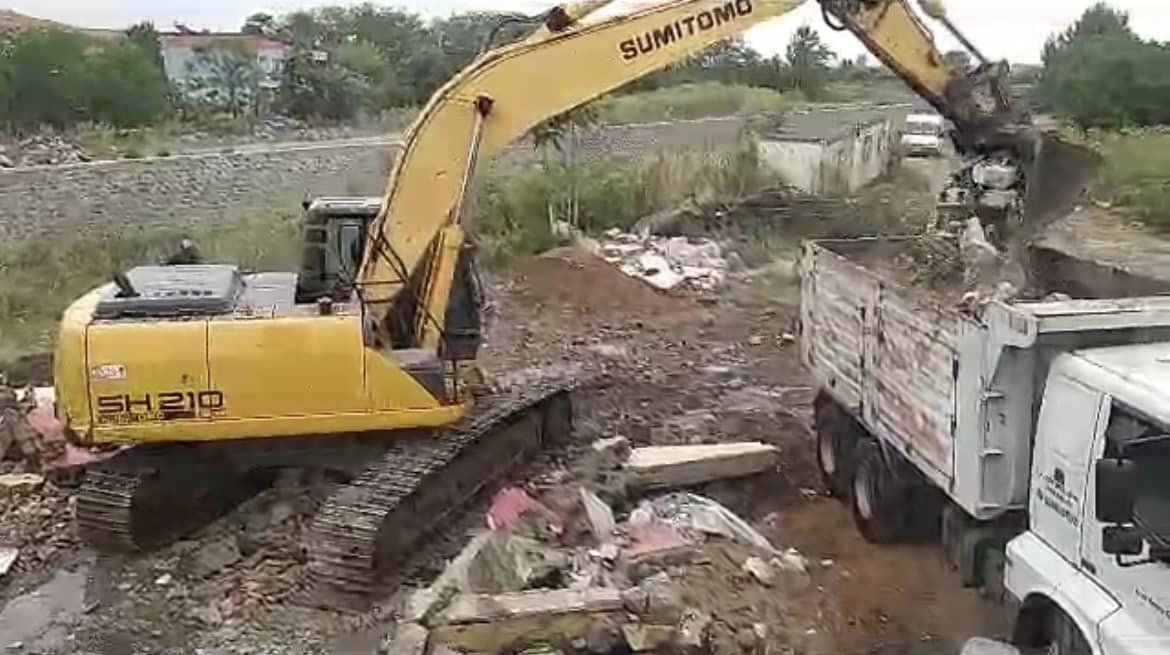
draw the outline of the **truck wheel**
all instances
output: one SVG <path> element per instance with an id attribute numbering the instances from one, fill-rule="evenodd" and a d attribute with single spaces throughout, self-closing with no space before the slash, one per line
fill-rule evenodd
<path id="1" fill-rule="evenodd" d="M 821 394 L 815 401 L 816 453 L 818 467 L 823 482 L 830 494 L 840 499 L 848 498 L 855 451 L 860 437 L 851 417 L 847 414 L 832 400 Z"/>
<path id="2" fill-rule="evenodd" d="M 863 536 L 869 541 L 875 543 L 889 543 L 904 537 L 904 519 L 901 499 L 903 494 L 893 472 L 881 452 L 880 446 L 876 441 L 868 439 L 858 445 L 856 456 L 856 466 L 852 479 L 851 497 L 854 520 Z"/>
<path id="3" fill-rule="evenodd" d="M 1087 641 L 1075 623 L 1063 611 L 1056 611 L 1053 616 L 1051 630 L 1051 642 L 1048 648 L 1048 655 L 1091 655 L 1092 651 Z"/>
<path id="4" fill-rule="evenodd" d="M 978 552 L 978 557 L 980 593 L 986 599 L 997 604 L 1003 603 L 1006 592 L 1004 580 L 1004 573 L 1006 554 L 1003 545 L 996 543 L 987 543 Z"/>

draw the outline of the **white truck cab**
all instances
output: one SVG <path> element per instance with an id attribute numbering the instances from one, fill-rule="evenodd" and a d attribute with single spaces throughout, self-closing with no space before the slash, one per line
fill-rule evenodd
<path id="1" fill-rule="evenodd" d="M 924 156 L 937 157 L 943 155 L 943 143 L 944 121 L 942 117 L 936 114 L 925 114 L 915 113 L 907 116 L 900 141 L 901 150 L 904 156 Z"/>
<path id="2" fill-rule="evenodd" d="M 1037 425 L 1029 503 L 1030 529 L 1007 544 L 1005 588 L 1027 618 L 1057 608 L 1076 625 L 1086 648 L 1069 650 L 1104 655 L 1170 653 L 1170 342 L 1079 350 L 1056 357 L 1051 367 Z M 1022 625 L 1024 631 L 1038 627 Z"/>

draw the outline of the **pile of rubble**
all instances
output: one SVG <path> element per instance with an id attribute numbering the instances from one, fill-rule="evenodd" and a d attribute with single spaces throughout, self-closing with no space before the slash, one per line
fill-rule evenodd
<path id="1" fill-rule="evenodd" d="M 615 228 L 605 232 L 599 247 L 600 255 L 627 275 L 642 280 L 660 290 L 670 290 L 682 287 L 697 291 L 711 291 L 721 286 L 730 270 L 743 269 L 743 263 L 735 252 L 725 252 L 724 246 L 711 239 L 680 236 L 668 237 L 646 233 L 641 235 L 622 232 Z"/>
<path id="2" fill-rule="evenodd" d="M 794 593 L 810 586 L 809 564 L 794 550 L 780 551 L 745 521 L 711 498 L 672 490 L 656 496 L 649 493 L 759 473 L 776 468 L 777 449 L 759 442 L 632 448 L 623 436 L 595 441 L 590 452 L 587 479 L 572 487 L 563 482 L 506 488 L 496 495 L 486 515 L 487 530 L 479 531 L 429 586 L 407 595 L 398 620 L 383 641 L 381 652 L 397 655 L 446 655 L 502 653 L 561 655 L 628 653 L 764 653 L 770 640 L 769 625 L 761 620 L 737 625 L 728 616 L 716 616 L 688 597 L 686 567 L 712 563 L 705 549 L 734 547 L 737 583 Z M 630 497 L 641 499 L 630 508 Z"/>
<path id="3" fill-rule="evenodd" d="M 82 146 L 58 136 L 48 135 L 37 135 L 21 141 L 10 151 L 0 146 L 0 168 L 10 168 L 18 166 L 61 165 L 92 161 L 92 155 Z"/>

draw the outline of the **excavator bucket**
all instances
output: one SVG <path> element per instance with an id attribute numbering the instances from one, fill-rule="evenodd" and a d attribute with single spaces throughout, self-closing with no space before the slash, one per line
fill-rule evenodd
<path id="1" fill-rule="evenodd" d="M 1030 139 L 1030 161 L 1025 160 L 1023 169 L 1026 177 L 1026 191 L 1023 210 L 1023 219 L 1026 229 L 1030 232 L 1035 233 L 1054 221 L 1068 214 L 1074 207 L 1095 176 L 1102 162 L 1100 155 L 1086 147 L 1066 142 L 1052 134 L 1036 132 Z"/>

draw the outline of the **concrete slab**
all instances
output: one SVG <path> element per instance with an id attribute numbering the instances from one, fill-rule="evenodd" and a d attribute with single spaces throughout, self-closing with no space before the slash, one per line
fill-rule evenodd
<path id="1" fill-rule="evenodd" d="M 720 444 L 673 446 L 654 446 L 634 449 L 624 466 L 629 475 L 629 486 L 643 489 L 684 487 L 719 479 L 738 477 L 759 473 L 775 466 L 778 450 L 773 446 L 759 442 L 743 442 Z"/>

